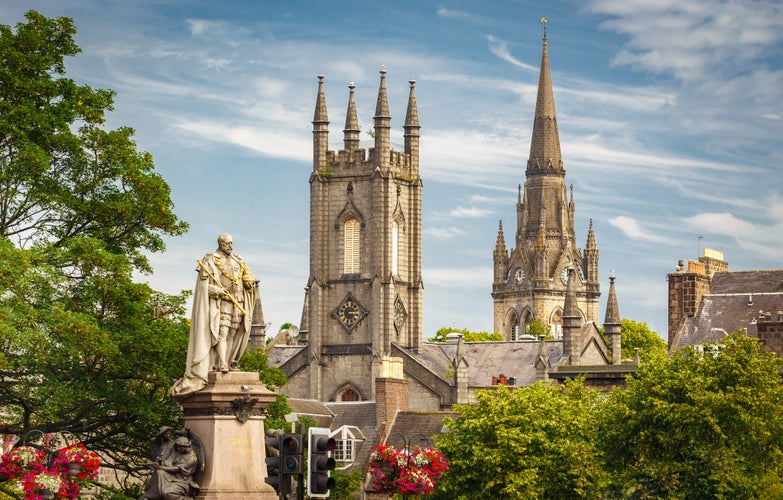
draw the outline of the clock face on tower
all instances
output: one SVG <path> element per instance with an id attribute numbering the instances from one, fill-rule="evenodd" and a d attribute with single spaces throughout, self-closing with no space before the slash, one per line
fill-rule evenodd
<path id="1" fill-rule="evenodd" d="M 367 315 L 367 312 L 349 293 L 344 300 L 340 304 L 335 311 L 334 315 L 343 326 L 350 332 L 354 329 L 363 318 Z"/>
<path id="2" fill-rule="evenodd" d="M 568 280 L 568 274 L 569 270 L 568 268 L 564 268 L 561 272 L 560 275 L 560 279 L 561 281 L 564 285 L 567 284 Z"/>
<path id="3" fill-rule="evenodd" d="M 521 283 L 525 280 L 526 276 L 525 272 L 522 268 L 518 268 L 515 274 L 517 283 Z"/>
<path id="4" fill-rule="evenodd" d="M 405 322 L 407 315 L 405 308 L 403 303 L 398 296 L 395 301 L 394 308 L 394 312 L 393 323 L 395 328 L 398 333 L 402 328 Z"/>

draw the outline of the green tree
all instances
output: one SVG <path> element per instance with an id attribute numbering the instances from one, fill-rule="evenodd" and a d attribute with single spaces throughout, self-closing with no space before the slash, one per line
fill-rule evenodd
<path id="1" fill-rule="evenodd" d="M 783 417 L 779 410 L 783 402 L 779 360 L 772 353 L 760 353 L 758 340 L 749 338 L 736 331 L 719 344 L 708 345 L 704 351 L 690 347 L 669 357 L 654 358 L 640 366 L 636 376 L 628 381 L 627 390 L 615 390 L 610 396 L 602 426 L 603 443 L 614 482 L 613 493 L 618 498 L 681 498 L 685 499 L 730 498 L 734 499 L 777 498 L 783 485 Z"/>
<path id="2" fill-rule="evenodd" d="M 601 408 L 601 397 L 596 391 L 584 387 L 581 379 L 558 386 L 543 382 L 511 391 L 500 385 L 496 391 L 478 391 L 478 404 L 456 407 L 459 417 L 445 421 L 448 432 L 437 437 L 436 444 L 449 462 L 449 467 L 438 483 L 437 494 L 439 498 L 482 499 L 524 498 L 529 499 L 555 499 L 598 498 L 606 481 L 601 454 L 597 446 L 598 435 L 595 431 Z"/>
<path id="3" fill-rule="evenodd" d="M 188 226 L 174 215 L 169 186 L 155 171 L 151 154 L 136 149 L 132 129 L 103 130 L 104 114 L 112 109 L 114 92 L 80 85 L 65 76 L 65 58 L 79 54 L 73 21 L 63 17 L 51 19 L 30 10 L 24 23 L 0 27 L 0 405 L 3 415 L 0 432 L 23 435 L 31 429 L 72 432 L 90 448 L 110 458 L 118 468 L 132 472 L 146 468 L 149 437 L 162 425 L 177 425 L 182 410 L 166 394 L 173 378 L 181 376 L 189 327 L 182 310 L 187 294 L 165 295 L 133 280 L 133 272 L 150 272 L 147 254 L 164 250 L 163 237 L 181 235 Z"/>
<path id="4" fill-rule="evenodd" d="M 647 323 L 621 318 L 621 337 L 622 359 L 633 359 L 635 350 L 638 347 L 641 360 L 645 361 L 653 357 L 665 356 L 667 352 L 667 343 L 655 332 L 650 330 Z"/>
<path id="5" fill-rule="evenodd" d="M 443 342 L 447 341 L 447 335 L 451 333 L 459 333 L 463 335 L 463 340 L 467 342 L 503 341 L 504 337 L 499 333 L 489 333 L 485 331 L 477 332 L 470 331 L 466 328 L 460 329 L 453 327 L 445 327 L 445 326 L 438 329 L 434 337 L 427 339 L 431 342 Z"/>

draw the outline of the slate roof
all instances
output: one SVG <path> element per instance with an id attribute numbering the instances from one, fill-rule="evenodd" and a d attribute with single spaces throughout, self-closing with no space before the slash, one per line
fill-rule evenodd
<path id="1" fill-rule="evenodd" d="M 297 354 L 303 349 L 304 349 L 308 346 L 302 345 L 289 346 L 287 345 L 275 345 L 274 348 L 267 352 L 268 358 L 268 364 L 271 366 L 280 367 Z"/>
<path id="2" fill-rule="evenodd" d="M 344 425 L 355 426 L 359 428 L 365 439 L 363 443 L 357 443 L 355 453 L 355 461 L 352 469 L 364 472 L 367 468 L 370 450 L 376 445 L 378 437 L 378 432 L 376 418 L 376 401 L 359 401 L 357 402 L 330 402 L 324 404 L 334 413 L 334 419 L 332 423 L 331 430 L 333 431 Z"/>
<path id="3" fill-rule="evenodd" d="M 288 404 L 292 411 L 300 416 L 306 417 L 316 421 L 318 427 L 332 427 L 335 415 L 327 406 L 327 405 L 316 400 L 289 398 Z"/>
<path id="4" fill-rule="evenodd" d="M 738 293 L 766 293 L 783 292 L 783 270 L 763 270 L 759 271 L 741 271 L 723 272 L 715 273 L 712 278 L 710 285 L 710 293 L 715 294 Z"/>
<path id="5" fill-rule="evenodd" d="M 755 271 L 736 271 L 714 273 L 710 283 L 710 293 L 702 296 L 698 312 L 693 318 L 687 318 L 680 327 L 669 350 L 676 350 L 686 346 L 716 341 L 720 341 L 725 335 L 744 327 L 748 336 L 757 337 L 756 321 L 760 311 L 775 313 L 783 308 L 783 270 L 759 270 Z"/>
<path id="6" fill-rule="evenodd" d="M 396 415 L 388 434 L 385 444 L 393 446 L 398 449 L 403 448 L 407 444 L 414 449 L 418 447 L 421 448 L 430 447 L 435 445 L 433 437 L 446 431 L 442 422 L 445 417 L 457 418 L 459 414 L 453 411 L 400 411 Z"/>
<path id="7" fill-rule="evenodd" d="M 535 364 L 538 354 L 540 341 L 536 340 L 528 341 L 502 342 L 463 342 L 463 350 L 468 363 L 468 384 L 473 387 L 486 387 L 491 385 L 492 377 L 502 374 L 516 379 L 516 386 L 528 386 L 536 382 Z M 443 376 L 453 370 L 451 363 L 456 354 L 457 342 L 438 343 L 426 342 L 422 344 L 421 351 L 416 357 L 435 372 Z M 563 355 L 563 341 L 545 341 L 545 348 L 551 365 L 554 366 L 559 363 Z"/>
<path id="8" fill-rule="evenodd" d="M 698 313 L 692 318 L 687 318 L 678 332 L 673 344 L 672 351 L 690 345 L 699 344 L 721 340 L 726 335 L 735 331 L 740 328 L 744 328 L 748 336 L 757 337 L 756 321 L 758 317 L 759 311 L 770 312 L 774 313 L 779 310 L 783 310 L 783 292 L 777 293 L 753 293 L 709 294 L 702 297 Z"/>

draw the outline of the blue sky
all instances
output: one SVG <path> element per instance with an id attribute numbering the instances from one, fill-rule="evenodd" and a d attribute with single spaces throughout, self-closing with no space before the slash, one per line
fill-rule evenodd
<path id="1" fill-rule="evenodd" d="M 192 225 L 187 236 L 168 240 L 166 252 L 152 257 L 155 275 L 141 277 L 158 289 L 172 292 L 193 287 L 195 259 L 214 247 L 218 232 L 228 232 L 260 281 L 265 318 L 275 333 L 283 322 L 299 323 L 308 269 L 309 176 L 312 166 L 312 125 L 318 74 L 325 74 L 331 143 L 341 144 L 350 81 L 354 83 L 361 130 L 371 129 L 380 66 L 386 67 L 394 143 L 401 144 L 409 78 L 415 80 L 422 129 L 424 322 L 425 338 L 444 325 L 491 331 L 493 326 L 491 295 L 492 257 L 500 218 L 507 236 L 514 233 L 517 185 L 524 182 L 541 52 L 541 17 L 548 17 L 549 54 L 566 179 L 574 188 L 577 239 L 583 247 L 592 217 L 599 251 L 604 310 L 610 270 L 616 271 L 620 315 L 648 324 L 666 337 L 667 275 L 680 259 L 694 259 L 703 246 L 723 251 L 731 270 L 781 269 L 783 258 L 783 9 L 777 1 L 725 0 L 443 1 L 326 1 L 36 0 L 0 3 L 0 24 L 17 24 L 27 9 L 74 18 L 83 53 L 67 62 L 70 78 L 119 92 L 107 125 L 135 127 L 138 147 L 153 154 L 158 169 L 171 186 L 177 214 Z"/>

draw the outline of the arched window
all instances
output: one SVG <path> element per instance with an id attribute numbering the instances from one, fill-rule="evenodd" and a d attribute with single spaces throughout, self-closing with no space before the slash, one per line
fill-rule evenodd
<path id="1" fill-rule="evenodd" d="M 508 327 L 509 325 L 509 333 L 507 338 L 512 341 L 518 340 L 520 334 L 519 329 L 519 322 L 518 318 L 516 314 L 512 312 L 509 318 Z"/>
<path id="2" fill-rule="evenodd" d="M 391 260 L 392 258 L 391 267 L 391 271 L 394 276 L 399 274 L 398 264 L 399 258 L 399 227 L 396 219 L 392 224 L 392 244 L 391 253 L 392 251 Z"/>
<path id="3" fill-rule="evenodd" d="M 357 392 L 352 389 L 349 388 L 344 391 L 341 396 L 341 401 L 359 401 L 359 396 Z"/>
<path id="4" fill-rule="evenodd" d="M 360 224 L 359 220 L 355 218 L 351 218 L 346 221 L 344 225 L 344 274 L 355 274 L 360 272 Z"/>

